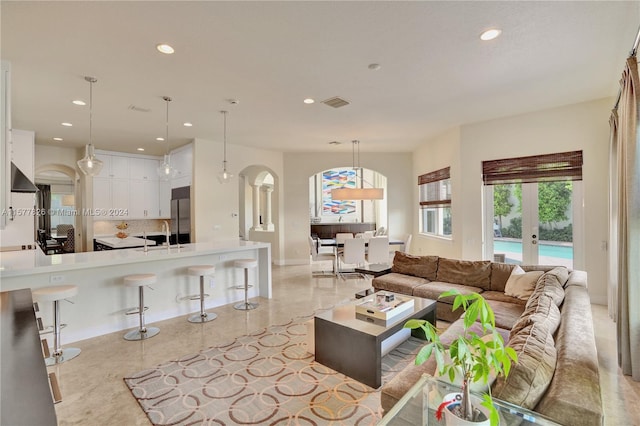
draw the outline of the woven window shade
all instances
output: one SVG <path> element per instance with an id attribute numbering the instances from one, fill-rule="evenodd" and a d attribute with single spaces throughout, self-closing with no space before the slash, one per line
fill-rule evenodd
<path id="1" fill-rule="evenodd" d="M 427 207 L 436 207 L 451 206 L 451 188 L 449 180 L 450 178 L 450 168 L 448 167 L 436 171 L 419 176 L 418 180 L 420 206 L 424 208 Z"/>
<path id="2" fill-rule="evenodd" d="M 486 161 L 482 162 L 483 174 L 483 181 L 485 185 L 492 185 L 516 183 L 523 183 L 572 180 L 582 180 L 582 172 L 583 158 L 582 151 L 567 152 L 505 159 Z"/>

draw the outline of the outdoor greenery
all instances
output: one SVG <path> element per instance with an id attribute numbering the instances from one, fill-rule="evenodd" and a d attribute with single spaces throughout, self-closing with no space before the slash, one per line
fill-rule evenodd
<path id="1" fill-rule="evenodd" d="M 539 240 L 552 241 L 572 242 L 572 224 L 559 228 L 558 223 L 568 220 L 567 213 L 571 206 L 573 186 L 571 181 L 560 181 L 556 182 L 538 182 L 538 215 L 540 223 L 539 232 Z M 522 239 L 522 220 L 519 216 L 510 219 L 508 226 L 503 226 L 502 221 L 503 216 L 508 216 L 513 212 L 512 195 L 517 201 L 516 212 L 522 212 L 522 184 L 507 184 L 503 185 L 496 185 L 494 189 L 494 215 L 499 218 L 499 227 L 502 237 Z"/>

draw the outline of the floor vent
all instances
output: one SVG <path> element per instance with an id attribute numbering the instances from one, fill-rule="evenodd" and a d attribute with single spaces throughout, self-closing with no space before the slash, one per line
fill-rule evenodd
<path id="1" fill-rule="evenodd" d="M 339 97 L 333 97 L 322 102 L 325 104 L 331 107 L 335 108 L 339 108 L 350 104 L 351 103 Z"/>

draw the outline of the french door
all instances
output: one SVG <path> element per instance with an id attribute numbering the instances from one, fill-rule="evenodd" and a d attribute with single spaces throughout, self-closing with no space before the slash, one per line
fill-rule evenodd
<path id="1" fill-rule="evenodd" d="M 562 265 L 571 268 L 582 267 L 582 233 L 578 232 L 582 227 L 582 181 L 564 181 L 502 184 L 485 186 L 485 258 L 508 263 L 535 265 Z"/>

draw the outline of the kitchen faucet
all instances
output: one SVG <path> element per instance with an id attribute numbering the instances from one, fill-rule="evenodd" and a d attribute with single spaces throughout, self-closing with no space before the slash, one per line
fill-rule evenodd
<path id="1" fill-rule="evenodd" d="M 165 220 L 163 220 L 163 230 L 165 233 L 167 247 L 171 246 L 170 245 L 170 230 L 168 222 Z"/>
<path id="2" fill-rule="evenodd" d="M 147 254 L 148 250 L 146 235 L 146 231 L 143 231 L 144 248 L 143 250 L 145 254 L 146 252 Z"/>

